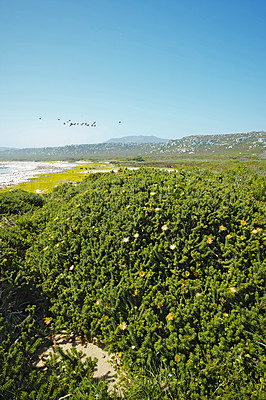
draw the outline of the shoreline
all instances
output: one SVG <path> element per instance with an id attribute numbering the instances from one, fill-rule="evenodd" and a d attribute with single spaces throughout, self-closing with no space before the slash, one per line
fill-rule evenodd
<path id="1" fill-rule="evenodd" d="M 64 172 L 68 170 L 82 165 L 82 163 L 71 163 L 62 161 L 46 162 L 24 161 L 4 161 L 0 163 L 0 168 L 2 168 L 9 171 L 5 173 L 0 173 L 0 189 L 5 189 L 23 183 L 27 182 L 33 178 L 37 175 Z"/>
<path id="2" fill-rule="evenodd" d="M 12 161 L 6 162 L 0 162 L 0 190 L 10 188 L 10 190 L 14 187 L 28 182 L 43 175 L 45 176 L 49 174 L 63 173 L 76 168 L 80 168 L 78 174 L 85 176 L 86 174 L 93 173 L 103 173 L 118 172 L 119 168 L 114 166 L 108 162 L 94 163 L 90 161 L 81 161 L 70 163 L 66 161 L 41 162 L 31 161 Z M 138 169 L 140 167 L 126 167 L 130 170 Z M 42 191 L 37 189 L 36 192 L 41 193 Z M 1 174 L 1 169 L 6 171 Z M 85 170 L 81 170 L 84 168 L 85 166 Z"/>

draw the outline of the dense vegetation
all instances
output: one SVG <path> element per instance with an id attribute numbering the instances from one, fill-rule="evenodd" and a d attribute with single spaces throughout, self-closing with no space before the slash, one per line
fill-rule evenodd
<path id="1" fill-rule="evenodd" d="M 0 237 L 1 258 L 0 317 L 0 399 L 57 399 L 64 396 L 77 399 L 97 399 L 118 398 L 118 394 L 109 395 L 104 384 L 94 382 L 92 375 L 94 364 L 90 359 L 83 365 L 79 354 L 61 354 L 61 364 L 53 357 L 44 370 L 35 367 L 36 348 L 46 339 L 63 330 L 89 340 L 96 336 L 111 351 L 119 353 L 128 381 L 123 390 L 125 399 L 264 399 L 266 390 L 265 283 L 266 278 L 265 245 L 265 182 L 261 169 L 241 168 L 218 172 L 193 168 L 171 172 L 142 168 L 134 171 L 121 170 L 116 174 L 91 174 L 78 185 L 64 184 L 54 189 L 51 194 L 43 196 L 31 195 L 24 191 L 11 191 L 0 194 L 0 207 L 2 214 Z"/>

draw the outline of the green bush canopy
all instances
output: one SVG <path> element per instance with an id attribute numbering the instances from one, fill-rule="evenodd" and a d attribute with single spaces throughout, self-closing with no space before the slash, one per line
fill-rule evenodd
<path id="1" fill-rule="evenodd" d="M 43 197 L 20 191 L 13 191 L 0 194 L 0 209 L 2 213 L 0 236 L 0 285 L 0 399 L 58 399 L 64 396 L 75 399 L 118 398 L 118 394 L 108 394 L 106 386 L 93 380 L 92 373 L 94 366 L 92 360 L 83 365 L 80 354 L 61 355 L 62 361 L 58 364 L 53 357 L 44 370 L 35 367 L 34 360 L 37 347 L 53 334 L 64 331 L 79 336 L 88 341 L 95 337 L 104 343 L 109 351 L 119 353 L 123 368 L 129 379 L 123 393 L 125 399 L 264 399 L 266 390 L 265 282 L 266 274 L 265 247 L 265 183 L 261 171 L 246 167 L 218 172 L 193 168 L 169 172 L 156 169 L 120 170 L 116 173 L 90 174 L 78 185 L 65 184 L 54 189 L 52 193 Z"/>

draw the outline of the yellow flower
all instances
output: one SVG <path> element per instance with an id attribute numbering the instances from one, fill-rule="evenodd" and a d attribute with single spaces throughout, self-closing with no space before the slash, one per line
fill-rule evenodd
<path id="1" fill-rule="evenodd" d="M 259 228 L 259 227 L 251 231 L 252 234 L 255 234 L 263 230 L 261 229 L 263 228 Z"/>
<path id="2" fill-rule="evenodd" d="M 121 330 L 125 330 L 127 327 L 127 326 L 126 322 L 122 322 L 119 326 L 119 327 Z"/>
<path id="3" fill-rule="evenodd" d="M 71 265 L 69 269 L 71 271 L 74 269 L 74 265 Z"/>
<path id="4" fill-rule="evenodd" d="M 223 313 L 224 318 L 225 317 L 229 317 L 228 313 L 224 312 L 226 313 Z"/>
<path id="5" fill-rule="evenodd" d="M 175 355 L 175 360 L 176 362 L 180 362 L 181 360 L 181 359 L 179 355 Z"/>
<path id="6" fill-rule="evenodd" d="M 100 299 L 96 301 L 96 305 L 100 305 L 101 301 L 101 299 Z"/>
<path id="7" fill-rule="evenodd" d="M 129 237 L 125 237 L 124 239 L 123 237 L 123 242 L 127 243 L 128 241 L 129 243 Z"/>
<path id="8" fill-rule="evenodd" d="M 170 320 L 169 321 L 174 319 L 174 315 L 171 313 L 169 313 L 166 318 L 166 319 Z"/>
<path id="9" fill-rule="evenodd" d="M 161 229 L 164 231 L 165 231 L 169 228 L 168 227 L 165 223 L 165 225 L 163 225 Z"/>
<path id="10" fill-rule="evenodd" d="M 209 236 L 207 240 L 207 243 L 210 244 L 213 242 L 212 238 Z"/>
<path id="11" fill-rule="evenodd" d="M 202 295 L 202 293 L 196 293 L 196 297 L 201 297 Z"/>
<path id="12" fill-rule="evenodd" d="M 158 207 L 156 208 L 155 209 L 156 212 L 160 211 L 160 208 Z"/>
<path id="13" fill-rule="evenodd" d="M 5 258 L 4 257 L 3 262 L 7 262 L 7 259 Z"/>
<path id="14" fill-rule="evenodd" d="M 144 271 L 140 271 L 139 274 L 140 277 L 144 277 L 145 276 L 145 272 Z"/>
<path id="15" fill-rule="evenodd" d="M 220 231 L 225 231 L 227 228 L 226 227 L 222 225 L 222 226 L 219 227 Z"/>
<path id="16" fill-rule="evenodd" d="M 231 239 L 233 235 L 231 233 L 227 235 L 226 236 L 227 239 Z"/>
<path id="17" fill-rule="evenodd" d="M 234 287 L 230 287 L 229 290 L 230 293 L 232 294 L 236 293 L 236 288 Z"/>
<path id="18" fill-rule="evenodd" d="M 247 224 L 248 223 L 244 220 L 241 220 L 241 224 L 242 226 L 246 226 Z"/>
<path id="19" fill-rule="evenodd" d="M 118 358 L 121 358 L 123 353 L 121 352 L 118 353 Z"/>
<path id="20" fill-rule="evenodd" d="M 126 209 L 129 209 L 130 207 L 130 205 L 128 205 L 127 204 Z"/>
<path id="21" fill-rule="evenodd" d="M 175 246 L 177 245 L 173 244 L 171 246 L 170 244 L 170 249 L 173 250 L 177 247 Z"/>
<path id="22" fill-rule="evenodd" d="M 135 233 L 134 236 L 136 238 L 140 237 L 139 236 L 139 233 Z"/>
<path id="23" fill-rule="evenodd" d="M 134 296 L 138 295 L 139 291 L 137 288 L 134 292 Z"/>
<path id="24" fill-rule="evenodd" d="M 47 325 L 50 324 L 51 320 L 49 317 L 45 317 L 44 319 L 44 323 Z"/>
<path id="25" fill-rule="evenodd" d="M 150 192 L 150 196 L 153 196 L 157 193 L 154 192 Z"/>
<path id="26" fill-rule="evenodd" d="M 48 250 L 49 246 L 47 246 L 43 249 L 44 251 Z"/>

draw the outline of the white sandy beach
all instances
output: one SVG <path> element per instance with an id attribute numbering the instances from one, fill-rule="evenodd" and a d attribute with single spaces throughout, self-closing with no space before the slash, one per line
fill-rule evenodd
<path id="1" fill-rule="evenodd" d="M 45 174 L 61 172 L 65 170 L 73 168 L 80 165 L 80 163 L 71 163 L 59 161 L 57 162 L 30 162 L 26 161 L 16 162 L 18 161 L 10 162 L 5 161 L 0 163 L 0 188 L 4 188 L 12 186 L 21 183 L 25 182 L 31 179 L 35 176 L 41 174 Z"/>
<path id="2" fill-rule="evenodd" d="M 31 179 L 40 174 L 45 174 L 62 172 L 68 169 L 71 169 L 82 165 L 83 164 L 90 164 L 90 161 L 79 161 L 75 163 L 63 162 L 64 161 L 46 162 L 24 161 L 15 161 L 7 162 L 9 161 L 0 162 L 0 189 L 11 187 L 18 184 L 29 181 Z M 85 170 L 79 172 L 85 174 L 89 173 L 108 172 L 117 172 L 119 168 L 112 168 L 112 165 L 108 161 L 99 166 L 103 168 L 91 169 Z M 129 171 L 130 170 L 138 169 L 138 167 L 128 167 Z"/>

